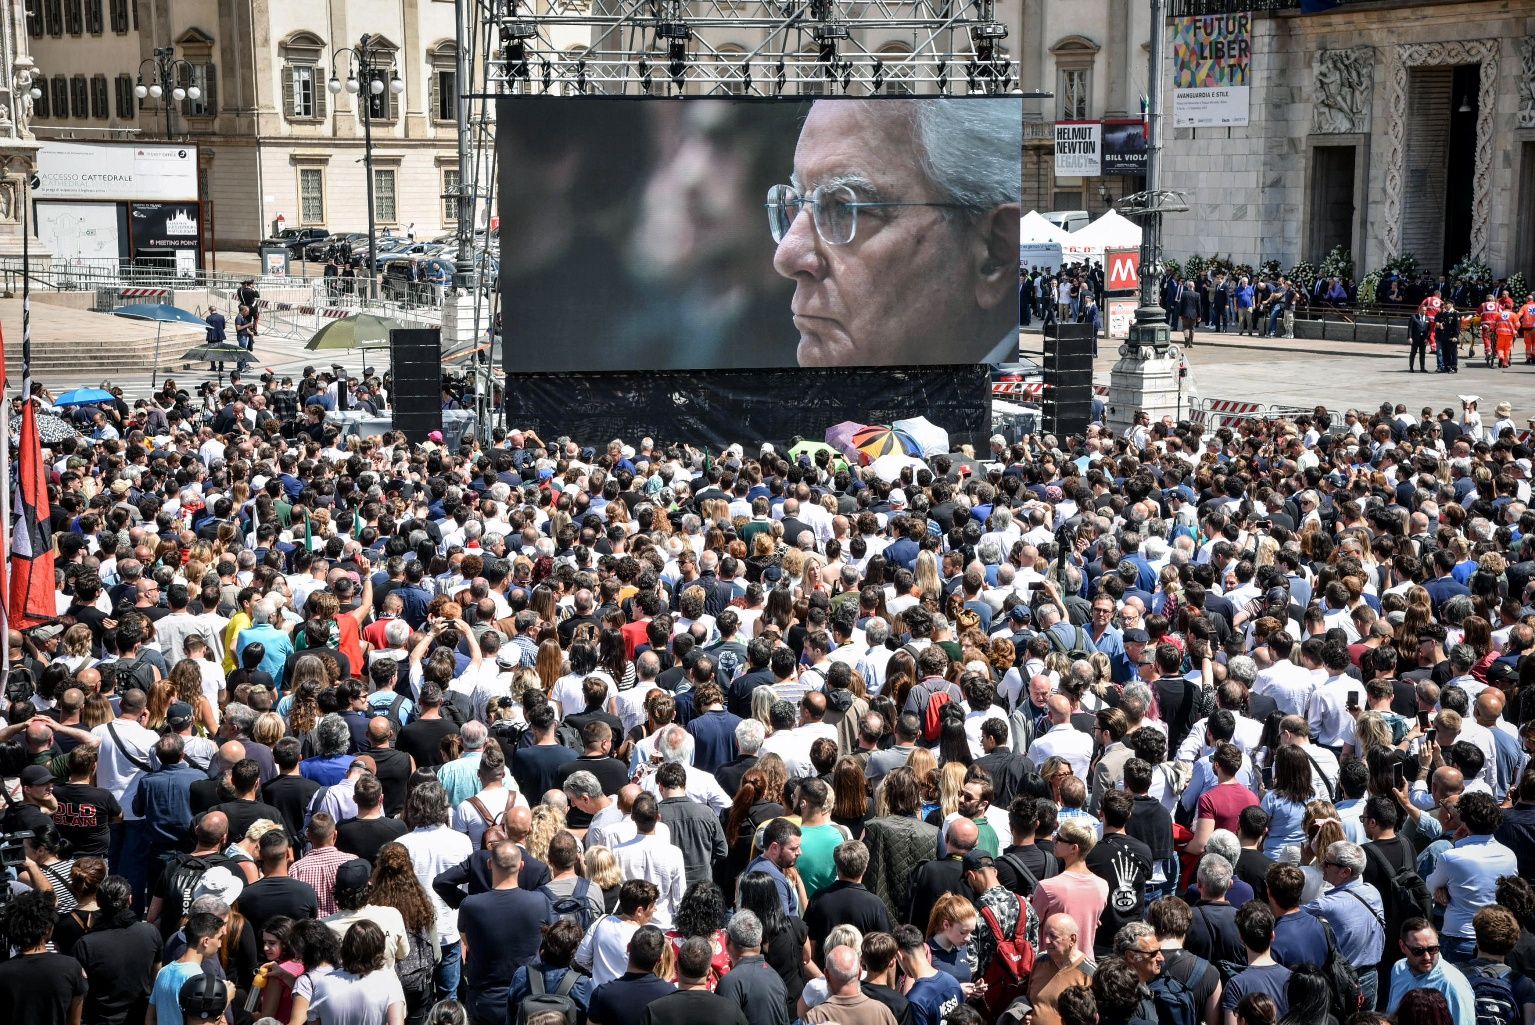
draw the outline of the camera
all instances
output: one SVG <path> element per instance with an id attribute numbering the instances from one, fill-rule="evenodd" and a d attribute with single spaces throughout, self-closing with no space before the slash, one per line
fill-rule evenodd
<path id="1" fill-rule="evenodd" d="M 20 869 L 26 860 L 27 855 L 25 850 L 24 841 L 33 839 L 35 835 L 31 829 L 0 833 L 0 869 Z M 0 888 L 6 896 L 10 893 L 8 888 Z"/>

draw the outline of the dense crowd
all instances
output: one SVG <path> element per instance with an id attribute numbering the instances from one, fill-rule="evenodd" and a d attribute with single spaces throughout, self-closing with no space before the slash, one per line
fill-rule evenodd
<path id="1" fill-rule="evenodd" d="M 1530 452 L 1506 417 L 1486 427 L 1476 409 L 1345 411 L 1215 430 L 1141 417 L 1125 435 L 994 439 L 980 460 L 941 454 L 887 482 L 825 450 L 793 460 L 769 445 L 711 453 L 639 439 L 593 447 L 517 429 L 451 452 L 437 440 L 339 438 L 324 408 L 382 401 L 376 382 L 336 383 L 308 373 L 296 386 L 268 378 L 224 390 L 201 412 L 173 387 L 140 405 L 102 408 L 95 437 L 47 447 L 57 617 L 8 639 L 0 853 L 14 876 L 0 906 L 0 1020 L 51 1025 L 274 1021 L 282 1025 L 820 1025 L 1529 1025 L 1535 1009 L 1535 639 Z"/>

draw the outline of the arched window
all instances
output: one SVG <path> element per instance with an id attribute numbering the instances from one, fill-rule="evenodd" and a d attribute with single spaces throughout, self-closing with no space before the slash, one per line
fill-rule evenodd
<path id="1" fill-rule="evenodd" d="M 1092 110 L 1091 94 L 1094 65 L 1100 48 L 1096 43 L 1082 36 L 1067 36 L 1051 47 L 1056 67 L 1057 120 L 1068 121 L 1088 120 Z"/>
<path id="2" fill-rule="evenodd" d="M 438 124 L 456 123 L 459 88 L 456 63 L 457 47 L 453 40 L 445 40 L 438 43 L 428 51 L 427 58 L 429 66 L 429 111 L 431 119 Z"/>
<path id="3" fill-rule="evenodd" d="M 883 65 L 883 80 L 879 91 L 886 95 L 913 95 L 915 91 L 916 70 L 912 60 L 912 48 L 904 43 L 891 43 L 880 48 L 877 54 Z"/>
<path id="4" fill-rule="evenodd" d="M 280 69 L 283 113 L 286 119 L 293 122 L 318 122 L 326 116 L 328 94 L 326 89 L 327 75 L 321 63 L 325 44 L 320 37 L 308 31 L 296 31 L 280 42 L 279 49 L 283 59 Z"/>

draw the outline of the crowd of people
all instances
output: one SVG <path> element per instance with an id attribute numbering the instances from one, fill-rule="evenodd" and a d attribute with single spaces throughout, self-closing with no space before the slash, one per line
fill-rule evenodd
<path id="1" fill-rule="evenodd" d="M 938 456 L 888 482 L 825 452 L 791 461 L 770 445 L 711 453 L 640 439 L 594 447 L 514 429 L 452 452 L 436 440 L 338 438 L 321 401 L 353 386 L 308 376 L 296 386 L 269 379 L 225 389 L 204 422 L 170 388 L 136 411 L 111 407 L 111 434 L 47 447 L 57 616 L 7 638 L 0 859 L 13 875 L 0 906 L 0 1018 L 43 1025 L 243 1025 L 789 1025 L 1528 1025 L 1535 1010 L 1535 553 L 1529 451 L 1506 416 L 1487 428 L 1475 410 L 1328 412 L 1216 430 L 1142 417 L 1122 436 L 1000 438 L 974 463 Z"/>

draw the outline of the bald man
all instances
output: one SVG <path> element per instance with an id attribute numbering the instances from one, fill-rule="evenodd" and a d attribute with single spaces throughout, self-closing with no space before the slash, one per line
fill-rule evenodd
<path id="1" fill-rule="evenodd" d="M 246 758 L 246 749 L 241 741 L 226 741 L 219 749 L 209 765 L 208 778 L 196 781 L 191 786 L 190 802 L 193 815 L 197 815 L 227 801 L 234 799 L 235 795 L 229 784 L 229 771 L 233 765 Z"/>
<path id="2" fill-rule="evenodd" d="M 438 875 L 432 882 L 433 891 L 451 908 L 458 908 L 468 896 L 485 892 L 493 888 L 490 851 L 478 850 L 462 863 Z M 525 843 L 531 829 L 531 810 L 524 806 L 516 806 L 504 818 L 508 840 L 499 846 L 515 845 L 520 852 L 520 863 L 517 871 L 518 887 L 524 890 L 535 890 L 551 880 L 551 873 L 547 865 L 527 851 Z"/>
<path id="3" fill-rule="evenodd" d="M 1029 999 L 1034 1004 L 1034 1025 L 1062 1025 L 1056 1002 L 1062 992 L 1076 986 L 1091 986 L 1092 976 L 1083 970 L 1088 957 L 1078 947 L 1080 930 L 1075 920 L 1068 914 L 1058 913 L 1047 917 L 1040 930 L 1041 957 L 1037 959 L 1029 984 Z"/>
<path id="4" fill-rule="evenodd" d="M 979 841 L 979 831 L 977 825 L 969 819 L 961 817 L 952 820 L 945 839 L 945 857 L 924 863 L 914 874 L 911 885 L 909 912 L 904 921 L 918 924 L 925 929 L 932 908 L 944 893 L 965 893 L 962 857 L 975 848 Z"/>
<path id="5" fill-rule="evenodd" d="M 210 866 L 223 863 L 221 856 L 228 840 L 228 819 L 222 812 L 210 811 L 197 820 L 193 832 L 193 850 L 188 854 L 176 853 L 163 863 L 163 867 L 151 882 L 150 897 L 146 920 L 159 926 L 163 937 L 168 937 L 179 929 L 191 900 L 191 892 L 186 880 L 195 884 L 199 864 Z"/>
<path id="6" fill-rule="evenodd" d="M 861 967 L 858 953 L 848 946 L 837 946 L 826 954 L 825 974 L 828 990 L 828 998 L 804 1014 L 804 1021 L 817 1025 L 828 1023 L 868 1025 L 894 1025 L 895 1019 L 889 1008 L 863 993 L 860 981 Z"/>
<path id="7" fill-rule="evenodd" d="M 1486 730 L 1493 741 L 1494 753 L 1494 780 L 1492 787 L 1495 798 L 1501 803 L 1518 782 L 1529 759 L 1519 739 L 1517 728 L 1502 719 L 1506 699 L 1501 691 L 1490 687 L 1480 692 L 1475 700 L 1472 712 L 1477 725 Z"/>
<path id="8" fill-rule="evenodd" d="M 1049 730 L 1034 739 L 1026 755 L 1036 765 L 1041 765 L 1052 756 L 1059 756 L 1069 764 L 1074 774 L 1086 783 L 1093 752 L 1092 735 L 1076 730 L 1071 721 L 1071 701 L 1062 694 L 1053 694 L 1047 699 L 1046 706 L 1051 725 Z"/>

